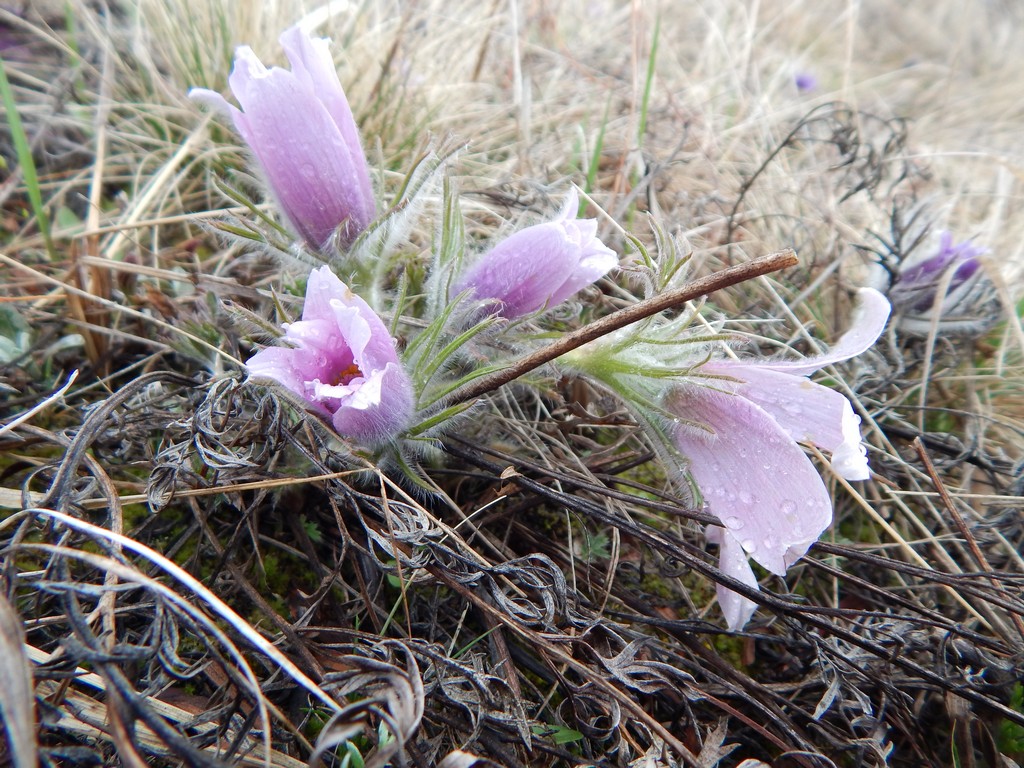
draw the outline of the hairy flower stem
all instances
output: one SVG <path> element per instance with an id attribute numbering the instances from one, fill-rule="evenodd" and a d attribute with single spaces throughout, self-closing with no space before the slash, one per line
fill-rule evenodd
<path id="1" fill-rule="evenodd" d="M 669 291 L 618 311 L 566 335 L 557 341 L 524 357 L 509 367 L 474 381 L 453 392 L 446 401 L 448 405 L 466 402 L 490 392 L 543 365 L 581 346 L 622 328 L 673 307 L 756 277 L 796 265 L 799 261 L 793 249 L 786 249 L 713 273 L 674 290 Z"/>

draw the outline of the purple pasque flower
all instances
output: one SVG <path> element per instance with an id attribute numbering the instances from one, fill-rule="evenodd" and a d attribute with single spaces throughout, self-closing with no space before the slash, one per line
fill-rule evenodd
<path id="1" fill-rule="evenodd" d="M 315 249 L 323 248 L 337 230 L 340 245 L 349 246 L 377 215 L 367 164 L 354 119 L 331 58 L 328 38 L 313 38 L 297 25 L 282 34 L 280 41 L 293 68 L 289 71 L 278 67 L 266 68 L 247 45 L 238 48 L 228 84 L 242 109 L 230 105 L 220 94 L 206 89 L 191 89 L 190 96 L 232 117 L 235 127 L 252 150 L 286 218 L 302 238 Z"/>
<path id="2" fill-rule="evenodd" d="M 310 408 L 329 419 L 338 433 L 364 443 L 375 444 L 386 442 L 408 426 L 413 410 L 413 385 L 399 360 L 394 341 L 380 317 L 362 299 L 351 292 L 326 265 L 310 272 L 301 320 L 285 325 L 283 339 L 292 346 L 269 347 L 255 354 L 246 365 L 252 377 L 274 380 L 305 400 Z"/>
<path id="3" fill-rule="evenodd" d="M 597 238 L 597 221 L 593 219 L 576 219 L 579 204 L 577 191 L 572 188 L 556 220 L 524 228 L 508 237 L 483 256 L 459 278 L 454 287 L 455 294 L 470 291 L 470 298 L 482 301 L 491 300 L 496 304 L 495 312 L 508 319 L 519 317 L 560 303 L 608 273 L 618 262 L 617 255 Z"/>
<path id="4" fill-rule="evenodd" d="M 986 248 L 974 245 L 970 240 L 954 243 L 952 232 L 944 230 L 939 233 L 939 243 L 935 253 L 920 261 L 901 264 L 897 277 L 889 292 L 889 297 L 897 311 L 918 314 L 932 309 L 943 280 L 949 272 L 953 271 L 941 302 L 941 309 L 956 302 L 962 293 L 969 290 L 970 283 L 981 267 L 980 257 L 988 252 Z"/>
<path id="5" fill-rule="evenodd" d="M 829 353 L 801 360 L 738 361 L 718 360 L 703 364 L 699 373 L 716 377 L 712 382 L 675 388 L 665 397 L 664 408 L 682 420 L 671 427 L 670 436 L 680 452 L 688 459 L 688 469 L 710 512 L 718 516 L 725 528 L 710 528 L 707 539 L 720 546 L 720 570 L 755 588 L 758 584 L 747 559 L 752 558 L 769 571 L 781 576 L 818 538 L 832 520 L 832 502 L 818 471 L 796 443 L 806 441 L 832 453 L 832 465 L 838 474 L 853 481 L 869 478 L 866 453 L 860 442 L 859 420 L 846 396 L 809 380 L 808 375 L 827 365 L 858 355 L 871 346 L 884 329 L 891 308 L 884 295 L 867 287 L 860 292 L 860 305 L 850 328 Z M 757 604 L 719 584 L 716 593 L 730 630 L 742 628 L 755 610 Z"/>

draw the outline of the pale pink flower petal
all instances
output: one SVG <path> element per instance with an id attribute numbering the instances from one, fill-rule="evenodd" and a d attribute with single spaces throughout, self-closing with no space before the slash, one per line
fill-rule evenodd
<path id="1" fill-rule="evenodd" d="M 710 527 L 706 535 L 709 542 L 720 546 L 719 569 L 728 575 L 755 589 L 759 589 L 759 585 L 750 565 L 748 556 L 735 535 L 728 530 L 716 527 Z M 730 630 L 742 629 L 757 609 L 756 603 L 718 583 L 716 589 L 717 600 Z"/>
<path id="2" fill-rule="evenodd" d="M 681 425 L 674 427 L 671 438 L 688 461 L 688 468 L 709 509 L 738 540 L 747 554 L 772 573 L 783 575 L 788 567 L 803 555 L 832 521 L 831 499 L 817 470 L 799 447 L 774 418 L 756 404 L 742 397 L 702 387 L 687 387 L 672 391 L 664 405 L 670 412 L 707 427 L 712 431 Z"/>
<path id="3" fill-rule="evenodd" d="M 861 354 L 873 345 L 884 329 L 891 311 L 890 303 L 883 294 L 872 288 L 861 288 L 858 292 L 858 303 L 849 329 L 827 353 L 809 358 L 794 360 L 778 360 L 758 361 L 757 365 L 764 368 L 799 375 L 808 375 L 828 365 L 843 361 Z"/>
<path id="4" fill-rule="evenodd" d="M 330 40 L 326 38 L 314 38 L 297 26 L 293 26 L 282 34 L 280 41 L 292 66 L 293 74 L 316 94 L 327 110 L 342 136 L 345 146 L 360 155 L 362 144 L 354 116 L 346 97 L 330 52 Z M 358 180 L 365 199 L 373 201 L 373 194 L 368 173 L 360 173 Z"/>
<path id="5" fill-rule="evenodd" d="M 408 425 L 412 402 L 411 397 L 405 398 L 406 393 L 411 394 L 411 385 L 403 368 L 397 363 L 388 363 L 383 369 L 374 370 L 351 396 L 341 401 L 333 417 L 334 428 L 341 434 L 356 436 L 360 435 L 380 437 L 394 435 L 396 423 L 404 427 Z"/>
<path id="6" fill-rule="evenodd" d="M 740 380 L 739 384 L 721 383 L 736 394 L 757 404 L 774 417 L 779 424 L 795 441 L 811 443 L 832 453 L 832 465 L 840 475 L 851 480 L 863 480 L 869 477 L 866 454 L 861 443 L 860 419 L 854 412 L 848 399 L 841 393 L 818 384 L 802 376 L 796 376 L 760 365 L 756 362 L 745 363 L 738 361 L 712 361 L 701 367 L 701 372 L 734 377 Z"/>
<path id="7" fill-rule="evenodd" d="M 576 247 L 565 238 L 563 227 L 553 223 L 545 223 L 522 230 L 512 235 L 483 257 L 462 277 L 455 289 L 457 293 L 470 289 L 474 299 L 492 299 L 501 303 L 500 313 L 507 317 L 516 317 L 542 308 L 576 264 Z"/>
<path id="8" fill-rule="evenodd" d="M 455 284 L 454 293 L 466 291 L 476 300 L 493 300 L 497 305 L 497 312 L 507 318 L 514 318 L 560 303 L 606 274 L 617 264 L 617 256 L 596 237 L 597 224 L 596 220 L 579 220 L 574 217 L 579 202 L 576 191 L 572 189 L 556 220 L 522 229 L 501 242 L 477 261 Z"/>
<path id="9" fill-rule="evenodd" d="M 385 324 L 362 299 L 351 292 L 325 265 L 310 274 L 302 320 L 286 325 L 283 340 L 293 346 L 266 348 L 248 360 L 247 366 L 252 377 L 272 379 L 301 397 L 310 407 L 328 418 L 340 434 L 371 444 L 386 442 L 408 426 L 413 410 L 413 386 L 399 360 L 395 345 Z"/>
<path id="10" fill-rule="evenodd" d="M 317 353 L 308 348 L 269 347 L 259 352 L 247 362 L 246 367 L 251 377 L 275 380 L 284 387 L 304 397 L 309 403 L 310 407 L 326 416 L 330 416 L 330 412 L 319 402 L 306 398 L 308 372 L 317 366 Z"/>
<path id="11" fill-rule="evenodd" d="M 849 480 L 865 480 L 870 476 L 866 455 L 860 439 L 860 420 L 844 395 L 810 381 L 804 377 L 820 368 L 860 354 L 873 345 L 884 329 L 891 309 L 886 297 L 872 288 L 862 288 L 858 295 L 859 301 L 850 328 L 827 353 L 802 360 L 755 360 L 749 361 L 721 360 L 711 361 L 702 367 L 702 372 L 736 378 L 738 382 L 721 381 L 719 386 L 757 404 L 771 415 L 794 440 L 812 443 L 832 454 L 832 465 L 839 474 Z"/>

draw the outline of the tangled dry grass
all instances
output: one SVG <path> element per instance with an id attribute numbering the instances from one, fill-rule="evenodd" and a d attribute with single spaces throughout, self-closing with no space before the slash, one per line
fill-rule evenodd
<path id="1" fill-rule="evenodd" d="M 339 442 L 277 394 L 244 381 L 252 324 L 269 319 L 295 279 L 269 249 L 246 248 L 229 222 L 255 216 L 230 190 L 258 190 L 234 137 L 184 98 L 190 85 L 224 89 L 234 45 L 245 41 L 270 59 L 280 31 L 297 19 L 294 4 L 140 0 L 111 7 L 78 1 L 0 9 L 0 51 L 16 108 L 2 125 L 0 367 L 0 700 L 8 735 L 3 760 L 30 765 L 637 765 L 1016 765 L 1024 755 L 1022 335 L 1019 308 L 1024 222 L 1019 210 L 1024 107 L 1015 84 L 1024 54 L 1024 18 L 1014 2 L 850 3 L 495 2 L 334 3 L 315 9 L 340 50 L 340 72 L 387 193 L 431 142 L 467 144 L 452 165 L 475 236 L 548 206 L 551 189 L 572 179 L 603 209 L 602 236 L 622 253 L 629 234 L 652 239 L 647 216 L 691 245 L 693 275 L 792 245 L 801 266 L 713 296 L 716 308 L 758 334 L 767 354 L 783 343 L 806 349 L 841 332 L 853 288 L 897 268 L 928 227 L 943 225 L 989 246 L 986 292 L 911 332 L 896 322 L 871 354 L 829 375 L 862 414 L 874 478 L 852 486 L 823 467 L 835 500 L 835 526 L 783 580 L 765 577 L 755 620 L 743 633 L 726 633 L 713 601 L 718 572 L 697 526 L 710 518 L 675 494 L 628 414 L 603 394 L 549 370 L 537 386 L 494 391 L 486 431 L 467 420 L 426 470 L 436 492 L 417 493 Z M 606 286 L 595 316 L 632 299 L 627 273 Z M 432 231 L 411 231 L 408 249 L 428 249 Z M 816 87 L 798 90 L 795 75 L 814 75 Z M 17 154 L 20 129 L 33 162 Z"/>

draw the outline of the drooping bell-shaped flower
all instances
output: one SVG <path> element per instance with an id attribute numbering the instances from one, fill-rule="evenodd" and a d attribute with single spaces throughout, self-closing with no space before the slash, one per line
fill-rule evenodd
<path id="1" fill-rule="evenodd" d="M 796 443 L 806 441 L 832 453 L 832 464 L 837 473 L 850 480 L 867 480 L 869 473 L 857 418 L 846 396 L 809 380 L 807 376 L 820 368 L 858 355 L 872 345 L 884 328 L 891 308 L 885 297 L 873 289 L 861 289 L 859 307 L 851 327 L 829 353 L 801 360 L 735 361 L 708 361 L 699 372 L 716 377 L 705 385 L 687 384 L 673 389 L 664 397 L 664 408 L 682 420 L 670 430 L 672 440 L 688 462 L 688 469 L 710 512 L 718 516 L 725 528 L 710 528 L 708 538 L 720 546 L 720 570 L 755 588 L 757 583 L 747 558 L 752 558 L 769 571 L 781 576 L 813 544 L 832 521 L 831 499 L 817 470 Z M 720 585 L 716 593 L 730 629 L 741 629 L 755 610 L 757 604 Z M 704 429 L 683 422 L 704 425 Z"/>
<path id="2" fill-rule="evenodd" d="M 315 250 L 325 246 L 337 230 L 340 246 L 350 245 L 375 217 L 376 209 L 367 163 L 354 119 L 329 51 L 329 39 L 314 38 L 296 25 L 279 38 L 292 67 L 290 71 L 278 67 L 266 68 L 248 46 L 238 47 L 229 83 L 241 109 L 229 104 L 220 94 L 206 89 L 192 89 L 190 96 L 228 115 L 256 157 L 281 210 L 297 232 Z"/>
<path id="3" fill-rule="evenodd" d="M 558 216 L 552 221 L 528 227 L 513 234 L 481 257 L 454 285 L 454 294 L 470 291 L 470 297 L 480 301 L 493 300 L 495 312 L 506 318 L 512 319 L 558 304 L 605 275 L 617 264 L 617 256 L 597 236 L 597 221 L 593 219 L 577 219 L 578 195 L 574 188 L 569 194 Z"/>
<path id="4" fill-rule="evenodd" d="M 252 377 L 274 380 L 299 396 L 314 410 L 328 418 L 338 433 L 367 444 L 378 444 L 388 441 L 408 426 L 413 413 L 413 386 L 399 359 L 394 341 L 380 317 L 333 274 L 327 266 L 311 271 L 307 285 L 306 297 L 301 320 L 285 325 L 284 341 L 292 346 L 269 347 L 255 354 L 246 365 Z"/>

